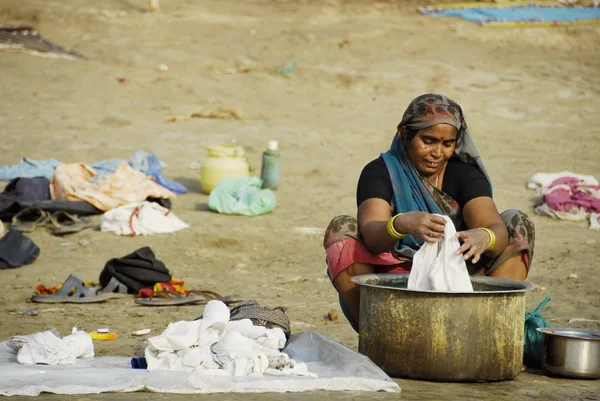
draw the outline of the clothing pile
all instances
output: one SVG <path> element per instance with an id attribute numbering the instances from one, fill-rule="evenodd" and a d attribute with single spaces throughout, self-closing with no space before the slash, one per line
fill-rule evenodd
<path id="1" fill-rule="evenodd" d="M 171 323 L 161 335 L 149 339 L 145 352 L 148 371 L 159 370 L 184 371 L 192 372 L 187 381 L 191 383 L 200 376 L 213 375 L 229 376 L 296 375 L 317 377 L 309 372 L 305 363 L 297 363 L 286 354 L 280 351 L 286 344 L 286 334 L 281 327 L 270 328 L 254 325 L 250 319 L 230 320 L 230 311 L 224 303 L 216 300 L 208 302 L 202 318 L 194 321 L 182 321 Z"/>
<path id="2" fill-rule="evenodd" d="M 593 230 L 600 230 L 600 186 L 597 179 L 592 176 L 573 173 L 569 171 L 565 171 L 557 173 L 536 173 L 528 182 L 528 188 L 536 190 L 540 197 L 536 202 L 534 209 L 537 214 L 548 216 L 558 219 L 572 221 L 580 221 L 589 220 L 589 228 Z"/>
<path id="3" fill-rule="evenodd" d="M 31 232 L 37 227 L 49 226 L 53 234 L 60 235 L 77 232 L 92 226 L 90 219 L 84 216 L 103 213 L 120 207 L 134 206 L 129 208 L 129 213 L 118 212 L 111 216 L 114 229 L 110 230 L 122 235 L 146 235 L 163 232 L 173 232 L 188 226 L 175 216 L 161 209 L 164 219 L 159 219 L 144 212 L 144 221 L 136 209 L 140 203 L 150 201 L 158 203 L 163 208 L 170 209 L 170 200 L 188 191 L 183 185 L 169 180 L 162 173 L 162 169 L 165 165 L 155 155 L 139 150 L 128 160 L 112 159 L 89 165 L 82 163 L 65 164 L 53 159 L 39 160 L 23 158 L 20 164 L 5 166 L 0 166 L 0 180 L 12 180 L 0 195 L 0 219 L 10 221 L 13 229 L 24 232 Z M 131 226 L 131 220 L 135 218 L 139 225 L 145 226 L 139 233 Z"/>

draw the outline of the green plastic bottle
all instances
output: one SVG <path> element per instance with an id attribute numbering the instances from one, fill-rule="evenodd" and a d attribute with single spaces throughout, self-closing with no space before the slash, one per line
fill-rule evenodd
<path id="1" fill-rule="evenodd" d="M 263 153 L 262 158 L 261 178 L 263 181 L 262 188 L 275 189 L 278 187 L 280 168 L 280 156 L 278 148 L 278 142 L 274 140 L 269 140 L 267 148 Z"/>

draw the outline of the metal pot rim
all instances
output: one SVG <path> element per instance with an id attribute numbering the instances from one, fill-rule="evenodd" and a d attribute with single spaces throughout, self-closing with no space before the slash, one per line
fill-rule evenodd
<path id="1" fill-rule="evenodd" d="M 381 289 L 386 289 L 416 293 L 441 294 L 463 295 L 502 294 L 523 293 L 534 289 L 535 285 L 531 283 L 527 282 L 494 277 L 482 276 L 470 276 L 472 282 L 492 285 L 507 288 L 506 290 L 490 291 L 457 292 L 445 291 L 421 290 L 410 290 L 406 288 L 402 288 L 372 283 L 371 281 L 376 280 L 381 281 L 390 278 L 408 278 L 409 274 L 405 273 L 394 274 L 388 273 L 380 273 L 376 274 L 368 274 L 356 276 L 351 279 L 354 283 L 364 286 Z"/>
<path id="2" fill-rule="evenodd" d="M 537 328 L 536 330 L 550 337 L 558 337 L 576 340 L 585 340 L 589 341 L 600 342 L 600 330 L 596 330 L 579 328 Z"/>

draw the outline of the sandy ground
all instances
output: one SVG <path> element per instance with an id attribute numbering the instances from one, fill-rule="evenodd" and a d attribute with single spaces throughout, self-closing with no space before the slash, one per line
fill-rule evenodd
<path id="1" fill-rule="evenodd" d="M 356 349 L 358 338 L 344 319 L 329 321 L 323 317 L 336 305 L 336 295 L 325 274 L 322 234 L 332 216 L 356 213 L 355 188 L 361 167 L 388 148 L 404 108 L 413 97 L 427 91 L 444 92 L 462 105 L 481 155 L 492 177 L 498 209 L 518 208 L 532 215 L 533 194 L 524 184 L 536 172 L 572 171 L 600 176 L 600 129 L 597 124 L 600 100 L 600 27 L 492 29 L 456 19 L 436 19 L 419 16 L 413 3 L 396 2 L 179 0 L 163 1 L 161 13 L 147 13 L 144 0 L 112 0 L 102 1 L 0 0 L 0 24 L 31 23 L 48 39 L 88 56 L 87 61 L 44 58 L 26 54 L 0 53 L 0 164 L 18 163 L 20 157 L 90 163 L 111 158 L 129 158 L 138 148 L 154 153 L 171 166 L 164 173 L 189 187 L 191 193 L 175 199 L 173 211 L 192 226 L 174 235 L 125 238 L 91 229 L 65 238 L 54 237 L 41 228 L 30 235 L 42 250 L 35 264 L 0 272 L 4 288 L 0 294 L 0 339 L 54 327 L 65 334 L 75 325 L 89 330 L 108 325 L 120 334 L 116 341 L 95 343 L 98 355 L 139 355 L 145 340 L 129 335 L 134 330 L 149 327 L 158 335 L 169 322 L 200 316 L 202 306 L 151 308 L 135 306 L 131 298 L 84 306 L 31 304 L 26 301 L 37 284 L 59 284 L 71 273 L 85 280 L 96 280 L 106 261 L 149 245 L 177 278 L 185 280 L 189 288 L 209 289 L 287 308 L 293 331 L 316 330 Z M 597 276 L 600 233 L 588 230 L 586 223 L 561 222 L 533 215 L 538 232 L 531 280 L 538 288 L 526 296 L 531 310 L 546 296 L 553 297 L 544 314 L 554 326 L 567 326 L 570 318 L 600 319 L 600 281 Z M 243 145 L 253 166 L 260 170 L 260 153 L 271 138 L 280 142 L 282 169 L 275 213 L 254 218 L 224 216 L 206 211 L 207 196 L 200 193 L 198 167 L 210 146 L 234 139 Z M 403 399 L 599 400 L 600 382 L 553 379 L 537 371 L 530 371 L 509 382 L 490 384 L 439 384 L 399 379 Z M 306 394 L 209 396 L 205 399 L 343 399 L 349 398 L 396 399 L 399 394 L 310 393 Z M 243 120 L 194 119 L 169 124 L 168 117 L 221 108 L 233 109 L 244 116 Z M 110 400 L 115 394 L 75 397 L 43 395 L 44 399 Z M 298 70 L 286 77 L 274 71 L 294 59 Z M 34 317 L 8 315 L 7 311 L 34 308 L 41 313 Z M 122 400 L 146 400 L 149 394 L 120 394 Z M 152 399 L 179 400 L 183 396 L 153 395 Z M 304 234 L 301 227 L 319 228 L 318 233 Z M 159 64 L 168 64 L 169 71 L 160 71 Z"/>

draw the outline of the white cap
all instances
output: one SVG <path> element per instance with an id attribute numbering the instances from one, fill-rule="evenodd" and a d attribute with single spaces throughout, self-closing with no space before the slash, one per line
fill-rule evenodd
<path id="1" fill-rule="evenodd" d="M 278 149 L 278 141 L 274 140 L 269 140 L 268 142 L 267 149 L 269 150 L 273 150 L 273 151 Z"/>

